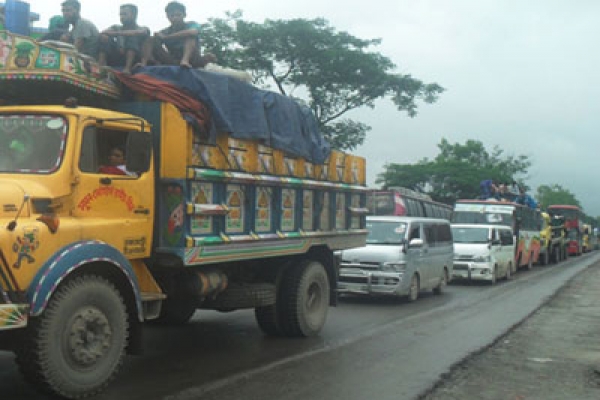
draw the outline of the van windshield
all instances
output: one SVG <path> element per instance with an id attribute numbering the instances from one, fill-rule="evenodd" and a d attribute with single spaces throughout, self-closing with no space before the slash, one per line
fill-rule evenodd
<path id="1" fill-rule="evenodd" d="M 404 242 L 407 228 L 407 224 L 402 222 L 380 221 L 367 221 L 366 225 L 369 232 L 366 240 L 367 244 L 377 244 L 386 245 L 391 244 L 396 245 Z"/>
<path id="2" fill-rule="evenodd" d="M 489 232 L 489 228 L 465 227 L 452 227 L 452 231 L 453 237 L 455 243 L 487 243 L 489 239 L 488 236 Z"/>

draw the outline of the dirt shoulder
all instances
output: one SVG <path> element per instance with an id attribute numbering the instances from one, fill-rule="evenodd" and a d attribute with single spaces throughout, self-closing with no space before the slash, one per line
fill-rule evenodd
<path id="1" fill-rule="evenodd" d="M 470 399 L 485 400 L 575 400 L 600 399 L 600 263 L 596 263 L 578 274 L 547 303 L 525 321 L 484 351 L 470 357 L 453 368 L 447 376 L 429 393 L 421 397 L 421 400 L 466 400 Z"/>

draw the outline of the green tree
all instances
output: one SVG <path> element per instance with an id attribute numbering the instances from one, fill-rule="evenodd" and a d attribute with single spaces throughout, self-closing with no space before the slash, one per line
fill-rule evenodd
<path id="1" fill-rule="evenodd" d="M 212 18 L 203 28 L 203 40 L 205 51 L 215 53 L 221 65 L 251 71 L 256 84 L 269 88 L 274 87 L 282 94 L 302 99 L 314 112 L 321 131 L 334 147 L 340 149 L 353 149 L 364 142 L 367 132 L 371 129 L 368 125 L 348 118 L 347 112 L 365 106 L 373 108 L 376 99 L 390 98 L 399 111 L 405 111 L 411 118 L 417 114 L 417 102 L 433 103 L 444 89 L 436 83 L 427 84 L 407 74 L 395 73 L 396 65 L 388 58 L 372 49 L 381 43 L 380 39 L 361 39 L 344 32 L 337 31 L 324 19 L 265 20 L 262 24 L 242 20 L 242 11 L 225 14 L 227 18 Z"/>
<path id="2" fill-rule="evenodd" d="M 537 189 L 536 197 L 542 209 L 546 208 L 550 205 L 556 204 L 577 206 L 581 208 L 581 205 L 576 196 L 567 189 L 557 184 L 550 185 L 540 185 Z"/>
<path id="3" fill-rule="evenodd" d="M 489 153 L 481 141 L 468 140 L 463 144 L 458 143 L 452 144 L 443 138 L 438 146 L 440 152 L 432 161 L 426 158 L 419 161 L 415 164 L 401 164 L 389 163 L 384 166 L 384 171 L 378 175 L 376 182 L 384 187 L 401 186 L 429 194 L 434 200 L 451 204 L 461 198 L 476 198 L 479 194 L 481 180 L 492 179 L 499 183 L 512 183 L 523 184 L 523 180 L 531 163 L 527 155 L 505 155 L 503 150 L 496 146 Z"/>

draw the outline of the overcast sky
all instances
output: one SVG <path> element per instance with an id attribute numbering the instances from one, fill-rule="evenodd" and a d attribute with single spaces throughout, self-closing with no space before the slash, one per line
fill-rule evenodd
<path id="1" fill-rule="evenodd" d="M 350 115 L 373 127 L 365 143 L 355 152 L 367 158 L 369 184 L 373 184 L 385 163 L 413 163 L 424 157 L 433 157 L 438 154 L 437 145 L 442 137 L 453 143 L 474 139 L 482 141 L 489 151 L 497 144 L 508 153 L 529 155 L 533 163 L 527 182 L 535 190 L 539 184 L 560 184 L 576 195 L 589 215 L 600 216 L 600 197 L 596 191 L 596 179 L 600 172 L 598 130 L 600 119 L 598 109 L 600 90 L 600 22 L 600 1 L 594 0 L 331 0 L 275 1 L 271 0 L 219 1 L 186 1 L 188 19 L 203 23 L 212 17 L 222 17 L 226 11 L 243 10 L 245 19 L 261 22 L 266 18 L 281 19 L 324 17 L 335 28 L 364 39 L 381 38 L 383 43 L 375 49 L 390 58 L 398 67 L 398 72 L 408 73 L 426 82 L 436 82 L 448 89 L 434 105 L 421 104 L 418 116 L 412 119 L 397 111 L 389 101 L 378 101 L 376 108 L 357 111 Z M 81 0 L 82 16 L 93 21 L 101 30 L 118 21 L 118 1 Z M 167 1 L 131 0 L 140 7 L 139 23 L 156 31 L 167 26 L 164 10 Z M 46 26 L 51 15 L 60 14 L 60 0 L 30 0 L 31 11 L 41 14 L 41 21 L 35 26 Z"/>

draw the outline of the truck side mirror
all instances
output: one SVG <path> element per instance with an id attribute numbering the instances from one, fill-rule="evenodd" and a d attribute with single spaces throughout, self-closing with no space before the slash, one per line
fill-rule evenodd
<path id="1" fill-rule="evenodd" d="M 138 131 L 128 133 L 126 156 L 126 166 L 127 170 L 140 174 L 149 170 L 152 151 L 152 137 L 150 133 L 144 132 L 136 132 Z"/>

